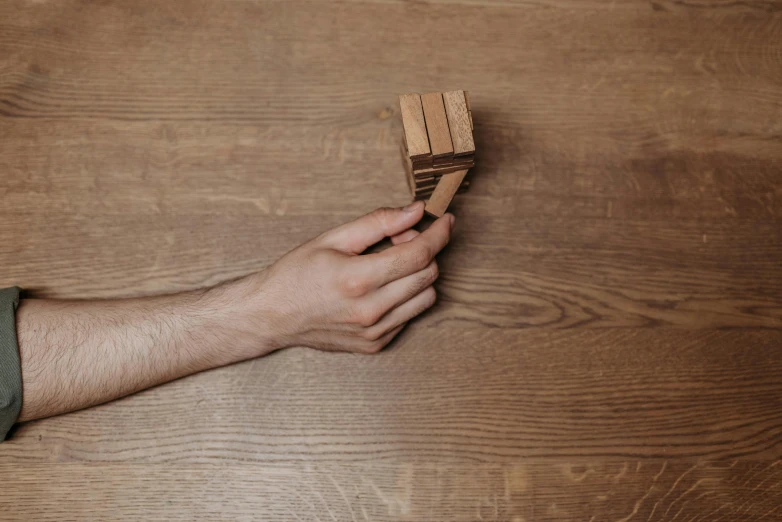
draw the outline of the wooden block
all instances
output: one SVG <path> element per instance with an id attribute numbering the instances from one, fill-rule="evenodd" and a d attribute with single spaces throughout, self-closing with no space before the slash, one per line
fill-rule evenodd
<path id="1" fill-rule="evenodd" d="M 416 192 L 413 197 L 415 201 L 426 200 L 430 199 L 433 191 L 429 190 L 430 191 Z M 466 192 L 469 186 L 465 186 L 464 183 L 458 188 L 457 195 Z"/>
<path id="2" fill-rule="evenodd" d="M 416 185 L 414 190 L 417 192 L 421 192 L 429 190 L 429 191 L 433 191 L 437 184 L 437 181 L 433 180 L 432 181 L 422 185 Z"/>
<path id="3" fill-rule="evenodd" d="M 417 193 L 429 193 L 433 192 L 440 180 L 439 178 L 433 181 L 435 182 L 430 182 L 424 185 L 416 185 L 413 190 Z M 460 188 L 465 189 L 470 186 L 471 181 L 465 178 L 460 184 Z"/>
<path id="4" fill-rule="evenodd" d="M 451 167 L 456 167 L 469 168 L 473 162 L 472 158 L 468 159 L 457 158 L 459 160 L 452 160 L 445 162 L 435 162 L 432 164 L 432 168 Z"/>
<path id="5" fill-rule="evenodd" d="M 474 165 L 474 160 L 468 160 L 470 161 L 458 162 L 453 162 L 439 166 L 423 167 L 417 167 L 411 162 L 410 164 L 414 173 L 418 176 L 425 175 L 442 174 L 473 167 Z"/>
<path id="6" fill-rule="evenodd" d="M 415 196 L 420 196 L 418 195 L 425 196 L 428 200 L 433 193 L 436 187 L 428 187 L 430 188 L 422 189 L 414 191 Z M 464 181 L 459 187 L 457 194 L 465 192 L 469 188 L 469 184 L 465 184 Z"/>
<path id="7" fill-rule="evenodd" d="M 474 130 L 473 118 L 472 117 L 472 112 L 469 93 L 468 91 L 464 91 L 465 100 L 469 116 L 471 130 Z"/>
<path id="8" fill-rule="evenodd" d="M 410 171 L 415 178 L 426 177 L 454 172 L 458 170 L 473 168 L 474 164 L 474 160 L 467 158 L 463 161 L 442 166 L 437 167 L 429 166 L 422 167 L 420 162 L 411 160 L 410 158 L 405 156 L 403 160 L 405 164 L 405 168 Z"/>
<path id="9" fill-rule="evenodd" d="M 431 153 L 426 127 L 421 97 L 417 94 L 406 94 L 399 97 L 406 144 L 409 157 L 413 158 L 426 156 Z"/>
<path id="10" fill-rule="evenodd" d="M 407 182 L 411 195 L 415 196 L 415 188 L 416 182 L 413 173 L 412 169 L 410 167 L 410 160 L 407 154 L 406 148 L 403 143 L 401 148 L 402 156 L 402 161 L 404 170 L 405 170 Z"/>
<path id="11" fill-rule="evenodd" d="M 441 158 L 435 158 L 431 160 L 434 164 L 439 164 L 456 163 L 472 161 L 474 158 L 474 154 L 470 153 L 462 156 L 448 156 Z"/>
<path id="12" fill-rule="evenodd" d="M 415 190 L 415 194 L 432 194 L 437 187 L 436 185 L 434 186 L 430 186 Z M 462 183 L 459 187 L 459 192 L 463 192 L 469 188 L 470 188 L 470 181 L 462 181 Z"/>
<path id="13" fill-rule="evenodd" d="M 433 160 L 432 167 L 451 166 L 461 164 L 470 163 L 471 159 L 468 155 L 463 157 L 447 157 Z"/>
<path id="14" fill-rule="evenodd" d="M 411 172 L 410 171 L 406 169 L 406 175 L 409 191 L 410 189 L 411 194 L 414 194 L 416 189 L 416 185 L 413 177 Z"/>
<path id="15" fill-rule="evenodd" d="M 452 155 L 454 151 L 453 147 L 442 95 L 441 93 L 428 93 L 421 96 L 421 100 L 432 156 L 435 158 L 443 156 Z"/>
<path id="16" fill-rule="evenodd" d="M 433 168 L 433 162 L 432 158 L 427 158 L 429 159 L 424 158 L 426 159 L 414 160 L 412 162 L 413 169 L 432 168 Z"/>
<path id="17" fill-rule="evenodd" d="M 453 154 L 445 154 L 447 155 L 433 156 L 432 160 L 434 163 L 438 163 L 449 162 L 454 160 L 454 158 Z"/>
<path id="18" fill-rule="evenodd" d="M 474 154 L 469 154 L 467 155 L 457 157 L 447 156 L 439 158 L 430 158 L 432 157 L 412 160 L 413 169 L 426 168 L 435 168 L 445 166 L 465 165 L 474 161 Z"/>
<path id="19" fill-rule="evenodd" d="M 425 211 L 429 214 L 436 217 L 442 217 L 446 211 L 451 201 L 458 190 L 468 171 L 469 170 L 462 170 L 449 174 L 443 175 L 426 204 Z"/>
<path id="20" fill-rule="evenodd" d="M 427 199 L 431 195 L 443 174 L 431 175 L 427 177 L 414 177 L 412 172 L 409 167 L 410 165 L 410 160 L 407 156 L 403 145 L 401 148 L 403 165 L 406 175 L 407 183 L 411 194 L 415 200 L 420 200 Z M 458 193 L 465 191 L 470 186 L 470 174 L 468 173 L 461 185 Z"/>
<path id="21" fill-rule="evenodd" d="M 437 168 L 411 169 L 415 178 L 423 178 L 438 175 L 452 173 L 457 171 L 466 169 L 474 167 L 474 162 L 470 162 L 469 164 L 465 165 L 441 167 Z"/>
<path id="22" fill-rule="evenodd" d="M 470 115 L 467 106 L 464 91 L 451 91 L 443 93 L 443 98 L 451 136 L 454 153 L 456 157 L 464 155 L 473 154 L 475 151 Z"/>

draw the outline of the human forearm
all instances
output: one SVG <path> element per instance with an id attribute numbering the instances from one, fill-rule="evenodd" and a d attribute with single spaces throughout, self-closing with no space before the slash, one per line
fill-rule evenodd
<path id="1" fill-rule="evenodd" d="M 23 300 L 17 314 L 17 329 L 23 374 L 23 404 L 20 420 L 29 420 L 58 414 L 101 403 L 196 372 L 234 362 L 246 354 L 262 354 L 265 348 L 258 333 L 251 339 L 230 316 L 235 313 L 228 301 L 230 292 L 225 286 L 205 291 L 189 292 L 170 296 L 98 301 Z"/>

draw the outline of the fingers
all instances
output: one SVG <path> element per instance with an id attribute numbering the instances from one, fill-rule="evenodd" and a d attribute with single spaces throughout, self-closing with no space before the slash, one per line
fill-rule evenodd
<path id="1" fill-rule="evenodd" d="M 404 323 L 387 332 L 377 339 L 375 340 L 365 341 L 365 347 L 361 351 L 365 353 L 373 354 L 379 352 L 393 340 L 406 325 L 406 323 Z"/>
<path id="2" fill-rule="evenodd" d="M 384 313 L 400 305 L 416 296 L 425 289 L 433 284 L 439 276 L 439 269 L 436 261 L 432 261 L 426 268 L 420 271 L 389 283 L 381 287 L 367 297 L 369 307 L 373 309 L 382 311 Z"/>
<path id="3" fill-rule="evenodd" d="M 423 202 L 416 202 L 404 208 L 381 208 L 351 222 L 338 227 L 328 232 L 322 236 L 323 240 L 329 247 L 348 253 L 359 254 L 368 248 L 386 237 L 392 237 L 409 229 L 423 218 L 424 206 Z"/>
<path id="4" fill-rule="evenodd" d="M 446 214 L 431 225 L 428 229 L 408 241 L 396 245 L 380 253 L 359 257 L 354 260 L 350 269 L 353 276 L 365 281 L 369 287 L 377 288 L 425 269 L 435 257 L 449 242 L 455 218 L 450 214 Z"/>
<path id="5" fill-rule="evenodd" d="M 410 229 L 406 231 L 391 237 L 391 241 L 393 245 L 396 245 L 408 242 L 416 237 L 421 234 L 417 230 L 413 229 Z"/>
<path id="6" fill-rule="evenodd" d="M 365 336 L 370 340 L 383 338 L 387 333 L 406 323 L 434 305 L 436 301 L 436 293 L 433 287 L 429 286 L 415 296 L 390 311 L 381 318 L 379 322 L 365 330 Z"/>

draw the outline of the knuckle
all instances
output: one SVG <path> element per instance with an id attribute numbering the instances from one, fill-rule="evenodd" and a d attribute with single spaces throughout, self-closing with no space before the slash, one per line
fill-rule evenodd
<path id="1" fill-rule="evenodd" d="M 386 228 L 392 213 L 393 209 L 386 207 L 382 207 L 375 210 L 371 213 L 372 217 L 376 220 L 381 227 Z"/>
<path id="2" fill-rule="evenodd" d="M 405 293 L 405 301 L 415 298 L 420 293 L 424 291 L 435 282 L 439 275 L 439 270 L 435 261 L 426 266 L 428 267 L 417 274 L 414 280 Z"/>
<path id="3" fill-rule="evenodd" d="M 367 328 L 360 333 L 360 335 L 365 341 L 369 341 L 371 343 L 377 341 L 382 337 L 383 333 L 379 329 L 373 328 Z"/>
<path id="4" fill-rule="evenodd" d="M 359 297 L 365 295 L 369 290 L 369 283 L 364 277 L 348 273 L 342 278 L 341 285 L 341 289 L 344 294 L 350 297 Z"/>
<path id="5" fill-rule="evenodd" d="M 432 258 L 428 247 L 423 247 L 423 246 L 413 250 L 411 254 L 411 260 L 415 267 L 419 269 L 425 268 L 430 262 Z"/>
<path id="6" fill-rule="evenodd" d="M 327 267 L 331 266 L 333 261 L 331 253 L 327 250 L 323 249 L 317 249 L 309 253 L 309 260 L 317 270 L 321 270 Z"/>
<path id="7" fill-rule="evenodd" d="M 440 273 L 439 271 L 439 267 L 436 261 L 432 261 L 430 265 L 429 272 L 429 276 L 430 282 L 432 282 L 436 281 L 439 277 Z"/>
<path id="8" fill-rule="evenodd" d="M 391 258 L 388 269 L 390 277 L 396 278 L 405 272 L 405 266 L 406 264 L 404 256 L 397 254 Z"/>
<path id="9" fill-rule="evenodd" d="M 379 313 L 373 310 L 361 308 L 353 312 L 353 322 L 365 328 L 368 328 L 376 324 L 380 317 Z M 361 334 L 364 335 L 364 332 Z"/>
<path id="10" fill-rule="evenodd" d="M 437 298 L 437 294 L 434 288 L 430 286 L 423 292 L 424 296 L 423 297 L 423 303 L 424 309 L 428 309 L 436 303 Z"/>
<path id="11" fill-rule="evenodd" d="M 375 354 L 381 351 L 385 345 L 385 344 L 382 340 L 378 339 L 370 342 L 366 344 L 363 351 L 367 354 Z"/>

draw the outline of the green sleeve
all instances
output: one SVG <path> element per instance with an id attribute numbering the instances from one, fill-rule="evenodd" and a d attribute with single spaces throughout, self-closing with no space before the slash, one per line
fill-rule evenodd
<path id="1" fill-rule="evenodd" d="M 0 289 L 0 441 L 4 440 L 8 432 L 19 416 L 22 403 L 22 390 L 21 367 L 17 341 L 15 322 L 15 313 L 19 299 L 19 288 L 12 288 Z"/>

